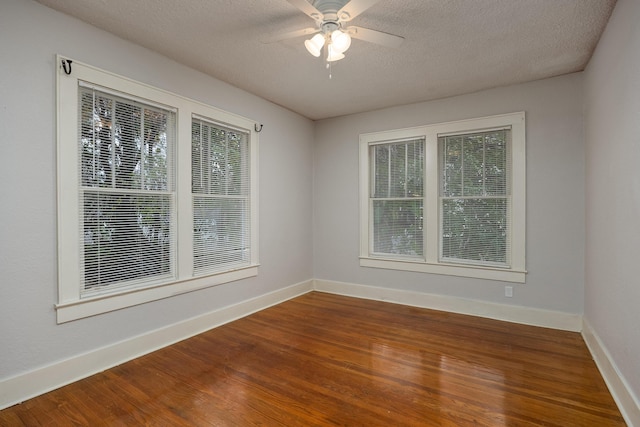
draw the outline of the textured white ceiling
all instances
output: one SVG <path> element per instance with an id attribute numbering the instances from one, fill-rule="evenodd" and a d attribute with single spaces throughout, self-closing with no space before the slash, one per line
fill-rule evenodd
<path id="1" fill-rule="evenodd" d="M 615 0 L 382 0 L 351 21 L 352 24 L 402 36 L 406 39 L 399 48 L 392 49 L 354 39 L 345 59 L 335 62 L 332 68 L 332 80 L 321 58 L 312 57 L 303 46 L 305 37 L 268 44 L 261 42 L 276 34 L 314 26 L 313 21 L 285 0 L 37 0 L 42 4 L 75 17 L 296 112 L 314 120 L 446 97 L 494 87 L 539 79 L 584 70 L 615 4 Z"/>

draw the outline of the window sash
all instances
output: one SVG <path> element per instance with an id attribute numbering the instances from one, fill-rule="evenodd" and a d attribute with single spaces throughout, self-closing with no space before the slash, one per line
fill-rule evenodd
<path id="1" fill-rule="evenodd" d="M 509 225 L 510 198 L 504 196 L 500 197 L 488 197 L 440 198 L 440 260 L 444 262 L 499 267 L 510 267 L 510 246 Z M 447 215 L 447 211 L 462 211 L 467 210 L 467 204 L 475 219 L 482 216 L 483 220 L 469 220 L 467 216 L 458 217 L 454 214 Z M 476 206 L 480 204 L 488 205 L 493 202 L 497 205 L 486 210 Z M 493 243 L 489 245 L 482 243 L 488 241 Z"/>
<path id="2" fill-rule="evenodd" d="M 510 179 L 511 175 L 510 148 L 511 128 L 503 128 L 470 133 L 450 133 L 446 136 L 438 135 L 439 182 L 439 260 L 445 262 L 508 268 L 510 263 L 511 216 Z"/>
<path id="3" fill-rule="evenodd" d="M 194 116 L 192 120 L 192 172 L 193 234 L 193 269 L 196 276 L 242 267 L 251 264 L 251 206 L 249 198 L 249 156 L 248 133 L 224 126 L 199 116 Z"/>
<path id="4" fill-rule="evenodd" d="M 372 235 L 370 253 L 375 256 L 382 256 L 386 255 L 398 258 L 402 257 L 423 259 L 424 247 L 424 238 L 422 220 L 422 213 L 424 200 L 420 198 L 405 199 L 371 199 L 370 207 Z"/>
<path id="5" fill-rule="evenodd" d="M 370 146 L 370 198 L 369 211 L 371 234 L 370 253 L 377 256 L 385 256 L 415 258 L 423 258 L 423 201 L 424 139 L 415 139 L 389 142 L 382 144 L 374 144 Z"/>
<path id="6" fill-rule="evenodd" d="M 78 105 L 79 111 L 78 167 L 80 178 L 78 191 L 80 227 L 80 294 L 82 298 L 110 293 L 117 289 L 125 289 L 175 281 L 175 173 L 174 150 L 176 135 L 176 112 L 170 109 L 163 109 L 138 100 L 80 84 Z"/>

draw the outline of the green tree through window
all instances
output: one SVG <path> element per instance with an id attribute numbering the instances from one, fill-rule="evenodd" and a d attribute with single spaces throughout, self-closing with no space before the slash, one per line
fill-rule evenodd
<path id="1" fill-rule="evenodd" d="M 461 260 L 483 263 L 507 264 L 508 225 L 507 221 L 508 203 L 508 130 L 501 130 L 466 135 L 439 137 L 440 160 L 440 201 L 442 227 L 441 232 L 441 258 L 452 261 Z"/>

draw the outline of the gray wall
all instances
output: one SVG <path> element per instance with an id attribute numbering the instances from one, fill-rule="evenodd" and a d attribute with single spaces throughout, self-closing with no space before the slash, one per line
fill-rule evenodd
<path id="1" fill-rule="evenodd" d="M 640 278 L 636 269 L 640 260 L 640 24 L 640 3 L 636 0 L 619 0 L 605 32 L 585 73 L 585 127 L 587 178 L 586 183 L 586 229 L 587 249 L 586 253 L 585 318 L 598 335 L 637 399 L 640 397 Z"/>
<path id="2" fill-rule="evenodd" d="M 197 316 L 212 310 L 312 278 L 311 201 L 313 122 L 274 105 L 95 28 L 53 11 L 33 1 L 19 0 L 1 0 L 0 6 L 0 219 L 0 380 Z M 57 301 L 56 218 L 55 57 L 56 53 L 223 109 L 265 123 L 260 138 L 260 267 L 258 277 L 215 287 L 56 326 L 54 305 Z"/>
<path id="3" fill-rule="evenodd" d="M 582 127 L 582 74 L 574 74 L 557 78 L 495 89 L 442 100 L 404 106 L 317 122 L 314 151 L 314 278 L 437 294 L 581 314 L 583 309 L 584 261 L 584 155 Z M 514 298 L 504 298 L 504 282 L 359 267 L 358 186 L 358 135 L 362 133 L 401 128 L 513 112 L 526 111 L 527 201 L 527 284 L 514 284 Z"/>

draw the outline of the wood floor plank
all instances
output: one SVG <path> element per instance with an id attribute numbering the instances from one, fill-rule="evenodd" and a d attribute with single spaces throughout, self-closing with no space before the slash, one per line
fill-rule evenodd
<path id="1" fill-rule="evenodd" d="M 86 379 L 0 411 L 0 426 L 78 425 L 231 426 L 259 425 L 275 426 L 624 426 L 624 421 L 579 334 L 362 299 L 312 292 L 155 352 Z"/>

